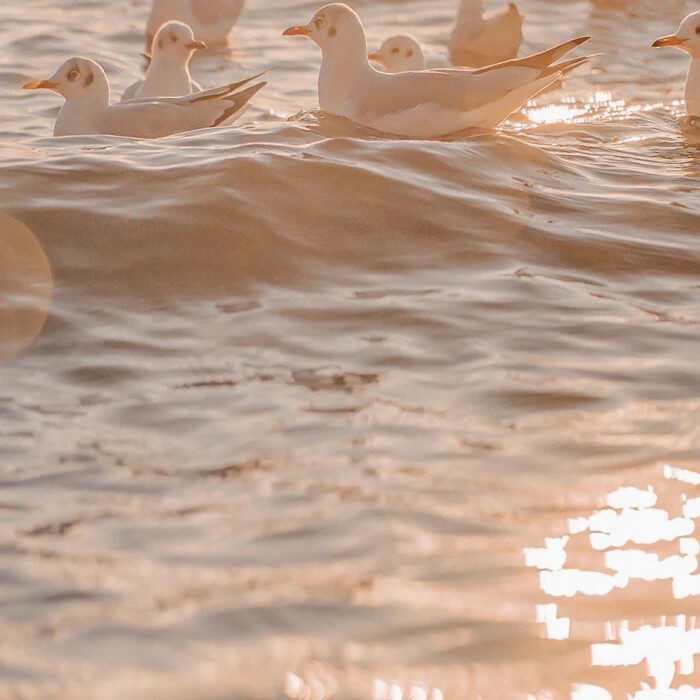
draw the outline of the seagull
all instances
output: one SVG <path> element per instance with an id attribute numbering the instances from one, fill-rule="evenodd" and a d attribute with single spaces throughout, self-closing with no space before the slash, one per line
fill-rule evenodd
<path id="1" fill-rule="evenodd" d="M 413 37 L 405 35 L 398 35 L 387 38 L 376 52 L 369 54 L 368 58 L 382 66 L 387 73 L 394 73 L 413 70 L 424 70 L 427 66 L 421 46 Z"/>
<path id="2" fill-rule="evenodd" d="M 695 118 L 700 118 L 700 11 L 696 11 L 688 16 L 682 21 L 676 34 L 662 37 L 656 40 L 652 46 L 656 48 L 669 46 L 677 48 L 690 55 L 690 63 L 685 88 L 685 94 L 686 110 L 689 116 Z"/>
<path id="3" fill-rule="evenodd" d="M 209 45 L 226 44 L 230 33 L 237 21 L 245 5 L 245 0 L 153 0 L 146 30 L 147 43 L 149 47 L 157 30 L 165 23 L 169 21 L 179 21 L 185 23 L 193 29 L 195 36 Z"/>
<path id="4" fill-rule="evenodd" d="M 369 65 L 364 28 L 358 15 L 345 4 L 335 3 L 322 7 L 307 25 L 290 27 L 282 33 L 287 36 L 306 36 L 321 48 L 322 58 L 318 84 L 319 102 L 321 111 L 344 117 L 361 125 L 388 134 L 413 138 L 437 138 L 472 127 L 493 128 L 530 99 L 567 72 L 593 57 L 585 56 L 555 63 L 560 58 L 591 37 L 582 37 L 568 41 L 541 53 L 471 71 L 462 69 L 440 69 L 404 72 L 393 74 L 377 71 Z"/>
<path id="5" fill-rule="evenodd" d="M 150 97 L 181 96 L 203 91 L 200 85 L 192 80 L 188 65 L 194 51 L 206 48 L 206 44 L 195 39 L 194 33 L 189 26 L 179 22 L 170 22 L 163 25 L 157 32 L 152 45 L 150 62 L 145 80 L 139 80 L 129 86 L 122 97 L 122 101 L 140 97 Z"/>
<path id="6" fill-rule="evenodd" d="M 140 138 L 157 138 L 191 130 L 217 126 L 243 111 L 254 94 L 267 83 L 262 82 L 238 91 L 244 85 L 259 77 L 259 74 L 238 82 L 182 97 L 141 98 L 110 105 L 110 86 L 104 70 L 96 61 L 76 56 L 64 62 L 49 79 L 29 82 L 22 87 L 29 90 L 48 89 L 66 98 L 54 126 L 54 136 L 104 134 Z"/>
<path id="7" fill-rule="evenodd" d="M 484 15 L 484 0 L 462 0 L 455 23 L 448 41 L 450 60 L 453 66 L 468 66 L 476 68 L 512 59 L 516 57 L 523 39 L 522 28 L 524 17 L 513 2 L 496 14 Z"/>

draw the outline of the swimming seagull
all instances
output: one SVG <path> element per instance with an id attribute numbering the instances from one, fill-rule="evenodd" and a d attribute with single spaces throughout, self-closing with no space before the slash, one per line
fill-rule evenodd
<path id="1" fill-rule="evenodd" d="M 435 138 L 473 127 L 492 128 L 561 76 L 591 58 L 586 56 L 555 63 L 561 57 L 590 38 L 582 36 L 538 54 L 472 71 L 457 69 L 442 69 L 404 72 L 393 74 L 376 71 L 368 62 L 364 29 L 359 17 L 350 7 L 340 3 L 332 3 L 321 8 L 307 25 L 289 27 L 283 35 L 308 37 L 322 49 L 322 59 L 318 84 L 320 110 L 349 119 L 359 124 L 385 133 L 416 138 Z"/>
<path id="2" fill-rule="evenodd" d="M 225 44 L 245 5 L 245 0 L 153 0 L 146 30 L 147 43 L 149 48 L 157 31 L 167 21 L 180 21 L 191 27 L 196 37 L 210 45 Z"/>
<path id="3" fill-rule="evenodd" d="M 122 101 L 139 97 L 181 96 L 201 91 L 201 86 L 192 80 L 189 69 L 189 62 L 195 50 L 206 48 L 206 43 L 196 40 L 191 27 L 179 22 L 170 22 L 163 25 L 156 34 L 152 46 L 149 65 L 145 80 L 140 80 L 129 86 L 122 97 Z"/>
<path id="4" fill-rule="evenodd" d="M 452 65 L 459 66 L 481 67 L 515 58 L 523 40 L 522 29 L 524 17 L 513 2 L 503 10 L 494 14 L 484 15 L 484 0 L 462 0 L 455 23 L 448 41 L 449 54 Z"/>
<path id="5" fill-rule="evenodd" d="M 257 75 L 238 82 L 182 97 L 138 98 L 110 106 L 110 89 L 107 77 L 101 66 L 91 59 L 77 57 L 65 61 L 49 79 L 28 82 L 23 89 L 46 89 L 56 92 L 65 98 L 54 127 L 54 136 L 105 134 L 141 138 L 157 138 L 196 129 L 217 126 L 246 110 L 248 101 L 267 83 L 258 83 L 242 90 L 238 89 L 255 79 Z"/>
<path id="6" fill-rule="evenodd" d="M 397 35 L 386 39 L 377 51 L 369 54 L 368 58 L 382 66 L 386 72 L 391 73 L 413 70 L 424 70 L 427 66 L 421 46 L 413 37 L 405 35 Z"/>
<path id="7" fill-rule="evenodd" d="M 682 21 L 676 34 L 662 37 L 656 40 L 652 46 L 656 48 L 669 46 L 677 48 L 690 55 L 690 63 L 685 88 L 686 111 L 690 117 L 700 118 L 700 11 L 696 11 L 688 16 Z"/>

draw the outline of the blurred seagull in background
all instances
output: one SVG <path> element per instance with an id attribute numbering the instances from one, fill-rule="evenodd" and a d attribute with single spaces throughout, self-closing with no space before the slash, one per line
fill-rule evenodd
<path id="1" fill-rule="evenodd" d="M 690 63 L 685 86 L 685 102 L 688 115 L 695 118 L 700 118 L 700 10 L 689 15 L 682 21 L 676 34 L 662 37 L 656 40 L 652 46 L 656 48 L 663 47 L 675 47 L 690 55 Z"/>
<path id="2" fill-rule="evenodd" d="M 253 76 L 241 81 L 184 97 L 162 97 L 134 99 L 110 106 L 110 89 L 107 77 L 102 67 L 91 59 L 76 57 L 64 62 L 49 79 L 28 82 L 23 89 L 47 89 L 57 93 L 65 98 L 54 127 L 54 136 L 102 134 L 141 138 L 157 138 L 187 131 L 219 125 L 244 111 L 253 95 L 267 83 L 263 82 L 238 90 L 259 76 Z"/>
<path id="3" fill-rule="evenodd" d="M 150 47 L 157 30 L 165 23 L 171 21 L 180 21 L 191 27 L 196 37 L 211 46 L 225 44 L 245 5 L 245 0 L 153 0 L 146 30 L 147 45 Z"/>
<path id="4" fill-rule="evenodd" d="M 189 69 L 189 61 L 196 50 L 206 48 L 206 43 L 196 40 L 192 30 L 189 26 L 179 22 L 170 22 L 163 25 L 158 31 L 153 41 L 150 57 L 150 62 L 145 79 L 136 82 L 129 86 L 122 97 L 122 101 L 140 97 L 181 96 L 201 91 L 201 86 L 192 80 Z"/>
<path id="5" fill-rule="evenodd" d="M 368 58 L 382 66 L 385 72 L 392 73 L 415 70 L 424 70 L 427 66 L 421 46 L 413 37 L 405 35 L 398 35 L 387 38 L 376 52 L 369 54 Z"/>
<path id="6" fill-rule="evenodd" d="M 523 39 L 522 28 L 524 17 L 514 3 L 510 3 L 506 8 L 497 13 L 484 15 L 484 0 L 461 0 L 460 6 L 454 27 L 448 41 L 450 60 L 453 66 L 470 66 L 476 68 L 516 58 Z"/>
<path id="7" fill-rule="evenodd" d="M 364 28 L 357 14 L 345 4 L 334 3 L 325 6 L 316 13 L 308 24 L 288 28 L 283 35 L 308 37 L 322 49 L 322 60 L 318 82 L 319 104 L 323 111 L 349 119 L 359 124 L 385 133 L 414 138 L 433 138 L 447 135 L 471 127 L 492 128 L 565 73 L 589 60 L 591 55 L 554 63 L 591 37 L 582 37 L 568 41 L 541 53 L 476 70 L 442 69 L 404 72 L 393 74 L 377 71 L 369 65 Z"/>

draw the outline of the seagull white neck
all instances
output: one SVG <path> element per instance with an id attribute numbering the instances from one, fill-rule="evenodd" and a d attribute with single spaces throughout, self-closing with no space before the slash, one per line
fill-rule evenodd
<path id="1" fill-rule="evenodd" d="M 367 74 L 371 74 L 375 72 L 369 63 L 367 55 L 366 41 L 356 42 L 343 46 L 342 50 L 336 49 L 323 51 L 321 68 L 319 74 L 318 89 L 320 109 L 324 111 L 344 116 L 342 107 L 355 93 L 355 86 L 366 78 Z"/>
<path id="2" fill-rule="evenodd" d="M 688 115 L 700 118 L 700 58 L 691 57 L 685 89 L 685 96 L 686 108 Z"/>
<path id="3" fill-rule="evenodd" d="M 148 70 L 141 93 L 142 97 L 171 96 L 181 96 L 191 93 L 191 75 L 188 66 L 189 58 L 185 62 L 156 54 L 153 58 Z"/>
<path id="4" fill-rule="evenodd" d="M 169 68 L 178 67 L 186 67 L 189 63 L 190 55 L 169 55 L 163 51 L 157 51 L 152 54 L 149 69 L 154 68 L 161 68 L 165 67 Z"/>

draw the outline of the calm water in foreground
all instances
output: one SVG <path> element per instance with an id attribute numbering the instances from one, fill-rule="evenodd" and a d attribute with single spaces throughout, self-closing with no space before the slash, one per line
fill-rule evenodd
<path id="1" fill-rule="evenodd" d="M 46 77 L 66 57 L 82 53 L 102 61 L 119 92 L 139 75 L 146 2 L 27 0 L 0 8 L 0 210 L 0 294 L 0 667 L 1 698 L 351 698 L 356 699 L 697 698 L 700 690 L 700 587 L 698 566 L 700 499 L 700 130 L 679 120 L 686 60 L 680 52 L 651 50 L 654 38 L 672 31 L 696 1 L 524 0 L 527 52 L 587 32 L 603 58 L 497 130 L 439 142 L 390 141 L 313 112 L 319 56 L 313 44 L 279 36 L 288 25 L 307 21 L 318 5 L 307 0 L 250 0 L 229 52 L 197 57 L 193 73 L 209 86 L 278 65 L 240 128 L 212 130 L 148 143 L 109 137 L 48 139 L 60 101 L 55 95 L 21 92 L 25 80 Z M 411 31 L 426 45 L 431 65 L 441 65 L 454 1 L 356 2 L 373 45 L 390 33 Z"/>

